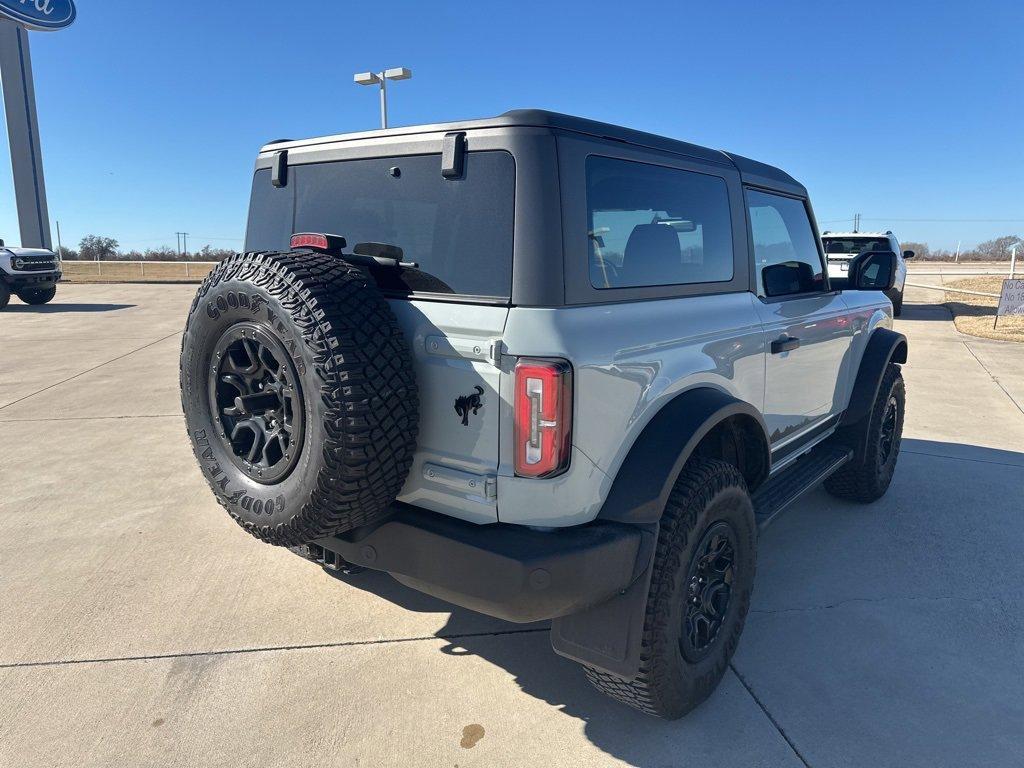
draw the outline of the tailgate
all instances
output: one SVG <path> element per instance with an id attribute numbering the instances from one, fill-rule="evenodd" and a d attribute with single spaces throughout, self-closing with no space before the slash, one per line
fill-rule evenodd
<path id="1" fill-rule="evenodd" d="M 848 278 L 849 263 L 853 260 L 849 257 L 839 256 L 835 254 L 828 254 L 828 276 L 831 278 Z"/>
<path id="2" fill-rule="evenodd" d="M 394 299 L 389 301 L 412 351 L 420 399 L 418 445 L 411 471 L 398 500 L 475 522 L 497 522 L 496 480 L 499 458 L 499 405 L 501 371 L 492 361 L 492 348 L 501 338 L 509 311 L 508 307 Z"/>

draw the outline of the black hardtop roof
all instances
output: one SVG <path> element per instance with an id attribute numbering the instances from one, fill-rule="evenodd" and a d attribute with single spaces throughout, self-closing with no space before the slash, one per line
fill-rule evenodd
<path id="1" fill-rule="evenodd" d="M 745 182 L 800 195 L 806 195 L 806 189 L 790 175 L 780 169 L 739 155 L 617 125 L 540 109 L 520 109 L 508 111 L 495 117 L 435 124 L 417 125 L 369 131 L 287 143 L 305 145 L 331 140 L 337 141 L 438 132 L 463 131 L 487 128 L 538 127 L 574 132 L 719 163 L 726 163 L 735 166 Z M 264 151 L 284 148 L 279 145 L 284 141 L 265 146 Z"/>

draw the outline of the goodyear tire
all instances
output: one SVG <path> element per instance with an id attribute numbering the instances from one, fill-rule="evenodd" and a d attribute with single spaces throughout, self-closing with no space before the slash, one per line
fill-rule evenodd
<path id="1" fill-rule="evenodd" d="M 905 386 L 899 365 L 890 363 L 885 371 L 876 400 L 869 415 L 862 423 L 845 428 L 837 435 L 837 439 L 855 450 L 857 457 L 826 480 L 824 486 L 829 493 L 839 498 L 866 503 L 876 501 L 886 493 L 893 478 L 900 450 L 905 410 Z"/>
<path id="2" fill-rule="evenodd" d="M 364 525 L 383 515 L 405 482 L 414 454 L 418 420 L 418 396 L 409 348 L 386 301 L 363 271 L 327 255 L 300 252 L 233 255 L 217 266 L 202 284 L 192 305 L 184 334 L 180 362 L 181 397 L 189 436 L 201 469 L 218 500 L 242 527 L 265 542 L 289 547 Z"/>
<path id="3" fill-rule="evenodd" d="M 0 310 L 5 309 L 10 300 L 11 294 L 10 290 L 6 284 L 0 279 Z"/>
<path id="4" fill-rule="evenodd" d="M 697 457 L 687 463 L 673 487 L 661 521 L 644 623 L 640 669 L 635 679 L 628 681 L 597 669 L 585 667 L 587 678 L 598 690 L 627 705 L 665 719 L 678 719 L 704 701 L 718 685 L 737 647 L 750 604 L 756 567 L 756 528 L 752 504 L 744 478 L 734 466 L 722 461 Z"/>

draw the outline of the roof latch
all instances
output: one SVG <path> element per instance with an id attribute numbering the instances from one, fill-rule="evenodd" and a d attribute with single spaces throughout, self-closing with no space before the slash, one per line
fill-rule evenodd
<path id="1" fill-rule="evenodd" d="M 466 145 L 466 135 L 463 131 L 462 132 L 448 133 L 444 136 L 442 150 L 442 176 L 446 179 L 456 179 L 462 177 L 464 170 L 464 164 Z"/>
<path id="2" fill-rule="evenodd" d="M 286 187 L 288 180 L 288 150 L 282 150 L 275 153 L 273 157 L 272 172 L 272 183 L 274 187 L 279 188 Z"/>

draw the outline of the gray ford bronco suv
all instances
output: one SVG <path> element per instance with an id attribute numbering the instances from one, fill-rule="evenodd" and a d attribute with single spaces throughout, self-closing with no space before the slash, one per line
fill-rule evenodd
<path id="1" fill-rule="evenodd" d="M 56 286 L 62 277 L 61 260 L 57 254 L 47 249 L 9 247 L 0 239 L 0 311 L 8 306 L 12 293 L 16 295 L 24 302 L 31 305 L 43 305 L 49 303 L 56 294 Z"/>
<path id="2" fill-rule="evenodd" d="M 189 316 L 180 359 L 182 402 L 195 455 L 218 500 L 244 529 L 267 543 L 298 548 L 328 568 L 385 570 L 405 585 L 470 609 L 514 622 L 550 621 L 554 651 L 581 663 L 594 686 L 624 703 L 666 718 L 680 717 L 712 693 L 738 644 L 753 588 L 758 531 L 799 495 L 822 482 L 835 496 L 867 503 L 886 493 L 897 461 L 904 415 L 905 338 L 891 329 L 895 253 L 865 252 L 851 262 L 845 291 L 832 288 L 806 189 L 777 168 L 728 153 L 589 120 L 529 109 L 481 120 L 269 143 L 255 162 L 245 253 L 224 260 L 200 286 Z"/>

